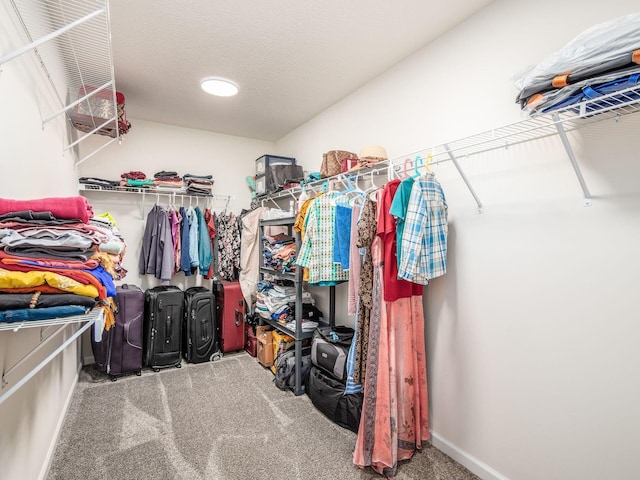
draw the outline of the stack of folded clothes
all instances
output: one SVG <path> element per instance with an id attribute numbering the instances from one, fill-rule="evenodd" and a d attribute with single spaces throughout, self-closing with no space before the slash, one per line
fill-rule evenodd
<path id="1" fill-rule="evenodd" d="M 212 175 L 198 175 L 186 174 L 183 176 L 183 180 L 187 187 L 187 191 L 189 194 L 200 195 L 206 195 L 210 196 L 212 193 L 212 188 L 214 181 Z"/>
<path id="2" fill-rule="evenodd" d="M 0 322 L 12 322 L 72 316 L 83 314 L 98 304 L 106 311 L 106 326 L 113 324 L 113 299 L 115 292 L 114 278 L 119 277 L 113 261 L 106 252 L 101 252 L 100 247 L 115 242 L 118 237 L 113 231 L 90 221 L 94 212 L 84 196 L 27 200 L 0 199 Z M 118 257 L 121 262 L 124 251 L 123 247 Z"/>
<path id="3" fill-rule="evenodd" d="M 531 114 L 549 112 L 568 107 L 569 112 L 578 112 L 581 103 L 590 102 L 583 106 L 585 113 L 594 113 L 608 107 L 614 107 L 624 101 L 634 100 L 640 97 L 636 87 L 640 84 L 640 13 L 633 13 L 592 27 L 580 34 L 559 51 L 514 77 L 514 82 L 520 91 L 516 100 L 524 110 Z M 605 95 L 611 95 L 604 100 L 596 100 Z M 616 94 L 627 89 L 633 90 Z"/>
<path id="4" fill-rule="evenodd" d="M 153 187 L 154 191 L 179 192 L 185 192 L 185 186 L 182 178 L 174 171 L 161 171 L 154 174 Z"/>
<path id="5" fill-rule="evenodd" d="M 151 187 L 153 184 L 153 180 L 147 178 L 145 173 L 140 171 L 129 171 L 121 174 L 120 186 L 124 187 L 147 188 Z"/>
<path id="6" fill-rule="evenodd" d="M 100 187 L 107 188 L 119 187 L 121 182 L 119 181 L 113 181 L 95 177 L 82 177 L 78 180 L 80 184 L 100 186 Z"/>
<path id="7" fill-rule="evenodd" d="M 275 236 L 265 236 L 263 239 L 264 266 L 282 272 L 291 272 L 295 271 L 296 246 L 294 237 L 283 234 L 279 234 Z"/>
<path id="8" fill-rule="evenodd" d="M 272 320 L 278 321 L 284 324 L 291 320 L 293 305 L 295 305 L 296 295 L 296 288 L 293 286 L 280 286 L 266 280 L 262 280 L 257 283 L 258 291 L 255 312 L 262 317 Z M 308 304 L 313 305 L 314 301 L 310 293 L 303 289 L 302 300 L 303 304 Z"/>

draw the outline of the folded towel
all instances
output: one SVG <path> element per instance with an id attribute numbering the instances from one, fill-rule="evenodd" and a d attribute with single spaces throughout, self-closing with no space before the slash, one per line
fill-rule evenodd
<path id="1" fill-rule="evenodd" d="M 36 212 L 51 212 L 56 218 L 65 219 L 78 219 L 85 223 L 93 216 L 93 210 L 87 199 L 81 196 L 76 196 L 72 197 L 56 197 L 28 200 L 16 200 L 0 198 L 0 216 L 12 212 L 21 212 L 26 210 L 30 210 Z"/>

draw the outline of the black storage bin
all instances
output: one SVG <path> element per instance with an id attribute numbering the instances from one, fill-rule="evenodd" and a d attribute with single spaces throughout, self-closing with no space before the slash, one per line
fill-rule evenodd
<path id="1" fill-rule="evenodd" d="M 264 175 L 270 166 L 279 165 L 296 165 L 296 159 L 292 157 L 287 157 L 267 154 L 262 156 L 256 160 L 256 176 Z"/>
<path id="2" fill-rule="evenodd" d="M 289 183 L 299 183 L 304 180 L 304 172 L 302 166 L 296 165 L 282 165 L 276 164 L 267 168 L 264 175 L 258 175 L 256 178 L 256 194 L 259 195 L 275 192 L 279 190 L 285 185 Z"/>
<path id="3" fill-rule="evenodd" d="M 332 378 L 316 367 L 312 366 L 310 371 L 306 389 L 308 395 L 315 407 L 331 420 L 337 424 L 354 432 L 358 431 L 362 409 L 363 397 L 362 393 L 344 395 L 345 384 Z"/>

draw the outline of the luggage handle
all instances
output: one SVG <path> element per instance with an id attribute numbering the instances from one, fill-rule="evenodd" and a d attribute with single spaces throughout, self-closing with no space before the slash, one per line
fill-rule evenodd
<path id="1" fill-rule="evenodd" d="M 242 322 L 241 317 L 241 312 L 239 309 L 235 309 L 235 323 L 236 327 L 240 326 Z"/>

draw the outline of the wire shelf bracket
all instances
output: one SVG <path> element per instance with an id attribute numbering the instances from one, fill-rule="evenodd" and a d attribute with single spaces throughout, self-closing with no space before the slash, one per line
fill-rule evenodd
<path id="1" fill-rule="evenodd" d="M 85 315 L 62 318 L 56 318 L 48 320 L 31 321 L 27 321 L 16 323 L 0 324 L 0 331 L 11 331 L 16 332 L 22 329 L 29 328 L 42 328 L 57 325 L 61 325 L 56 331 L 47 337 L 43 338 L 41 332 L 41 340 L 32 350 L 12 366 L 8 369 L 2 372 L 0 391 L 9 386 L 7 378 L 10 374 L 21 366 L 32 357 L 54 338 L 71 324 L 84 323 L 84 325 L 77 330 L 57 348 L 50 354 L 33 368 L 9 389 L 0 395 L 0 405 L 10 397 L 54 359 L 59 354 L 75 341 L 86 331 L 94 325 L 96 325 L 96 336 L 99 331 L 101 335 L 104 324 L 104 315 L 102 309 L 96 309 Z"/>
<path id="2" fill-rule="evenodd" d="M 55 103 L 59 105 L 52 113 L 42 111 L 42 128 L 54 119 L 65 113 L 67 127 L 82 128 L 77 132 L 88 132 L 71 143 L 67 143 L 65 134 L 63 153 L 68 151 L 96 133 L 105 134 L 105 142 L 99 147 L 75 162 L 76 166 L 118 139 L 121 143 L 122 137 L 117 114 L 118 110 L 111 45 L 111 38 L 108 0 L 95 0 L 91 2 L 79 2 L 75 0 L 9 0 L 15 14 L 16 28 L 24 33 L 28 43 L 9 53 L 0 56 L 0 66 L 31 51 L 51 87 Z M 83 119 L 81 127 L 74 123 L 72 118 L 76 108 Z M 95 103 L 91 99 L 99 99 L 101 111 L 97 113 Z M 99 130 L 109 125 L 109 133 Z M 80 156 L 74 152 L 74 157 Z"/>

